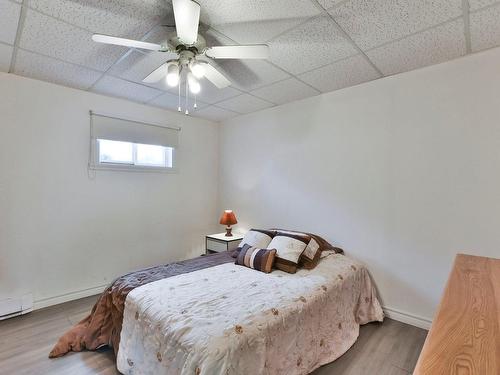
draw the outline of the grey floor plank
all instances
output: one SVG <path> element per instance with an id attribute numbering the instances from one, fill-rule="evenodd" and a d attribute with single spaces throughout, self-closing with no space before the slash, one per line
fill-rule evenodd
<path id="1" fill-rule="evenodd" d="M 0 374 L 20 375 L 37 374 L 66 375 L 119 375 L 116 369 L 112 350 L 105 349 L 95 352 L 71 353 L 59 359 L 49 359 L 47 355 L 59 336 L 74 324 L 86 316 L 98 297 L 92 296 L 43 309 L 29 314 L 0 322 Z M 361 327 L 359 339 L 352 348 L 337 360 L 314 371 L 312 375 L 410 375 L 414 368 L 425 339 L 427 331 L 386 318 L 384 323 L 372 323 Z"/>

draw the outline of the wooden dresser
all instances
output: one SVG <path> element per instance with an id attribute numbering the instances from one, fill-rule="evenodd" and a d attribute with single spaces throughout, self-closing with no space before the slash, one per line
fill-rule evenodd
<path id="1" fill-rule="evenodd" d="M 456 258 L 436 316 L 433 322 L 415 369 L 413 375 L 500 375 L 500 259 L 488 258 L 459 254 Z"/>

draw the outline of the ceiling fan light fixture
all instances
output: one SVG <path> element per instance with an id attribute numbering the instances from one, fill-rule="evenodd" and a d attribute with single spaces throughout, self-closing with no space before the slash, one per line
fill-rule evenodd
<path id="1" fill-rule="evenodd" d="M 203 78 L 205 74 L 205 69 L 204 64 L 201 63 L 197 61 L 193 61 L 190 65 L 190 69 L 194 76 L 199 79 Z"/>
<path id="2" fill-rule="evenodd" d="M 201 86 L 200 84 L 192 72 L 191 71 L 188 75 L 188 81 L 189 89 L 191 92 L 191 93 L 196 95 L 197 94 L 201 91 Z"/>
<path id="3" fill-rule="evenodd" d="M 166 79 L 167 84 L 171 87 L 175 87 L 179 84 L 180 74 L 179 68 L 178 64 L 174 63 L 168 65 Z"/>

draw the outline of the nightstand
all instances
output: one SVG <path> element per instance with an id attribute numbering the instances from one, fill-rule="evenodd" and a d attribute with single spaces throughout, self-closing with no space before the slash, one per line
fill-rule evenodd
<path id="1" fill-rule="evenodd" d="M 236 233 L 229 237 L 225 236 L 226 233 L 217 233 L 219 234 L 206 235 L 206 252 L 207 254 L 226 251 L 230 251 L 236 249 L 244 236 Z"/>

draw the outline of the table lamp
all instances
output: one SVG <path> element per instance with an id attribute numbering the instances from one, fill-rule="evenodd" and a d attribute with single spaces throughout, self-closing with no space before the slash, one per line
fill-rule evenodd
<path id="1" fill-rule="evenodd" d="M 231 210 L 225 210 L 222 215 L 220 219 L 220 224 L 228 226 L 226 228 L 226 232 L 225 236 L 232 236 L 232 230 L 231 225 L 237 224 L 237 220 L 235 215 L 233 211 Z"/>

